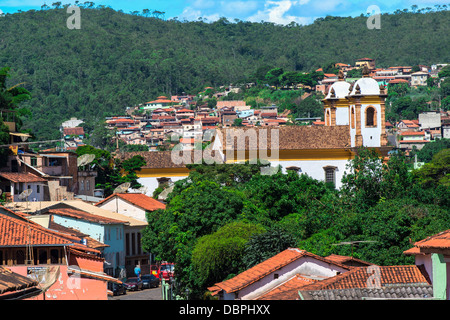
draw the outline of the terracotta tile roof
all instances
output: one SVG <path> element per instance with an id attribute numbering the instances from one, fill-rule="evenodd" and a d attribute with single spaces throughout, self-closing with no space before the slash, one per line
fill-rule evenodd
<path id="1" fill-rule="evenodd" d="M 16 183 L 21 182 L 25 183 L 32 182 L 45 182 L 48 181 L 40 177 L 30 173 L 22 173 L 4 172 L 0 172 L 0 177 Z"/>
<path id="2" fill-rule="evenodd" d="M 310 279 L 304 276 L 298 274 L 282 284 L 274 288 L 268 292 L 261 296 L 255 300 L 299 300 L 299 296 L 298 291 L 303 287 L 310 284 L 314 283 L 319 280 Z"/>
<path id="3" fill-rule="evenodd" d="M 24 289 L 37 286 L 39 284 L 38 281 L 32 279 L 13 272 L 9 269 L 0 265 L 0 295 L 6 292 L 10 292 Z"/>
<path id="4" fill-rule="evenodd" d="M 273 272 L 303 257 L 311 257 L 340 267 L 349 270 L 349 267 L 334 262 L 300 249 L 294 248 L 289 248 L 247 270 L 228 280 L 214 284 L 218 287 L 228 293 L 234 292 L 238 291 L 263 278 Z"/>
<path id="5" fill-rule="evenodd" d="M 63 128 L 63 131 L 64 135 L 84 135 L 84 129 L 81 127 L 75 127 L 73 128 Z"/>
<path id="6" fill-rule="evenodd" d="M 165 205 L 157 200 L 154 199 L 144 194 L 138 193 L 116 193 L 111 195 L 103 200 L 94 205 L 99 206 L 103 203 L 116 196 L 133 204 L 139 207 L 148 211 L 154 211 L 160 209 L 165 209 Z"/>
<path id="7" fill-rule="evenodd" d="M 450 229 L 428 237 L 420 241 L 414 243 L 414 248 L 407 250 L 409 254 L 420 253 L 430 253 L 438 249 L 450 249 Z"/>
<path id="8" fill-rule="evenodd" d="M 376 274 L 374 270 L 368 269 L 373 267 L 357 267 L 359 268 L 354 268 L 349 271 L 327 279 L 319 281 L 313 284 L 303 287 L 300 291 L 319 290 L 345 289 L 360 288 L 367 288 L 374 284 L 372 280 Z M 379 282 L 378 286 L 409 284 L 423 284 L 427 285 L 431 284 L 429 277 L 424 270 L 414 265 L 403 265 L 401 266 L 374 266 L 374 268 L 379 268 Z"/>
<path id="9" fill-rule="evenodd" d="M 73 243 L 68 238 L 62 236 L 56 232 L 48 230 L 34 223 L 25 221 L 2 214 L 0 214 L 0 247 L 15 246 L 26 246 L 29 240 L 34 245 L 68 245 Z"/>
<path id="10" fill-rule="evenodd" d="M 241 128 L 237 129 L 236 133 L 245 132 L 248 130 L 256 131 L 257 141 L 250 141 L 246 138 L 246 150 L 254 150 L 259 148 L 259 138 L 264 136 L 264 132 L 267 137 L 267 148 L 271 148 L 271 132 L 277 132 L 272 130 L 278 130 L 279 150 L 296 150 L 319 149 L 333 149 L 346 148 L 350 147 L 350 133 L 348 126 L 288 126 L 284 127 L 277 127 L 277 129 L 253 128 Z M 237 128 L 229 129 L 224 128 L 216 130 L 222 134 L 221 141 L 225 151 L 232 146 L 231 138 L 235 129 Z M 223 143 L 227 140 L 227 146 Z"/>
<path id="11" fill-rule="evenodd" d="M 127 224 L 127 222 L 105 217 L 92 214 L 80 210 L 69 208 L 47 208 L 43 210 L 42 214 L 50 214 L 68 217 L 74 218 L 97 223 L 102 224 Z"/>
<path id="12" fill-rule="evenodd" d="M 118 154 L 117 158 L 123 161 L 131 158 L 136 155 L 142 156 L 146 162 L 146 165 L 141 168 L 146 169 L 156 169 L 179 168 L 185 168 L 187 163 L 194 163 L 194 152 L 181 154 L 180 152 L 180 157 L 185 156 L 184 160 L 180 163 L 177 163 L 172 160 L 172 151 L 150 151 L 148 152 L 127 152 Z M 211 153 L 214 155 L 214 152 Z"/>
<path id="13" fill-rule="evenodd" d="M 421 136 L 425 135 L 425 132 L 408 131 L 404 131 L 406 132 L 401 132 L 400 135 L 405 136 Z"/>
<path id="14" fill-rule="evenodd" d="M 366 266 L 372 265 L 373 264 L 368 262 L 349 256 L 345 256 L 333 254 L 332 254 L 324 258 L 339 263 L 351 266 L 352 265 L 356 265 L 361 266 L 365 265 Z"/>

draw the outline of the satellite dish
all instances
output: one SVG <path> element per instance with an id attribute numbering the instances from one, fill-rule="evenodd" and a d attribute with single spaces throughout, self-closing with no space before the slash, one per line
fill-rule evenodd
<path id="1" fill-rule="evenodd" d="M 23 191 L 18 197 L 19 200 L 24 200 L 28 198 L 31 194 L 32 193 L 32 189 L 27 189 Z"/>
<path id="2" fill-rule="evenodd" d="M 138 191 L 139 193 L 146 194 L 148 190 L 149 189 L 145 186 L 141 187 L 138 189 Z"/>
<path id="3" fill-rule="evenodd" d="M 93 154 L 85 154 L 81 156 L 77 159 L 77 165 L 78 167 L 86 165 L 90 163 L 95 159 L 95 155 Z"/>
<path id="4" fill-rule="evenodd" d="M 127 182 L 125 183 L 124 183 L 115 188 L 113 193 L 126 193 L 127 191 L 130 187 L 131 183 Z"/>

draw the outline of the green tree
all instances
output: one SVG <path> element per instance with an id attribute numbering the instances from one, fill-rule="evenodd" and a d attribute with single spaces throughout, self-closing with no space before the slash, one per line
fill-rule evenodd
<path id="1" fill-rule="evenodd" d="M 199 238 L 192 252 L 192 270 L 195 288 L 190 289 L 200 293 L 205 292 L 207 287 L 222 281 L 231 275 L 241 272 L 244 268 L 242 257 L 246 244 L 253 235 L 261 234 L 264 230 L 263 226 L 242 222 L 244 221 L 236 221 L 225 225 L 213 233 Z"/>
<path id="2" fill-rule="evenodd" d="M 296 246 L 296 238 L 278 226 L 274 226 L 267 231 L 266 232 L 253 234 L 249 240 L 245 245 L 242 259 L 246 270 L 262 262 L 288 248 Z"/>

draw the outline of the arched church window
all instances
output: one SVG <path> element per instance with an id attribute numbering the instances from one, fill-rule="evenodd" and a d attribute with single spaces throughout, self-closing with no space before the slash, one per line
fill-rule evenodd
<path id="1" fill-rule="evenodd" d="M 373 126 L 371 127 L 376 126 L 376 111 L 374 107 L 371 106 L 366 109 L 366 127 Z"/>
<path id="2" fill-rule="evenodd" d="M 355 127 L 355 111 L 353 107 L 351 109 L 351 128 L 354 129 Z"/>

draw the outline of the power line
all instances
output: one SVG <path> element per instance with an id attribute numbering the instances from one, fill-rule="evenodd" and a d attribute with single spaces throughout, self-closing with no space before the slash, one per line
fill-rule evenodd
<path id="1" fill-rule="evenodd" d="M 47 140 L 43 141 L 27 142 L 23 142 L 10 144 L 0 145 L 0 147 L 7 147 L 14 146 L 25 145 L 41 143 L 59 142 L 63 141 L 60 139 L 56 140 Z"/>

